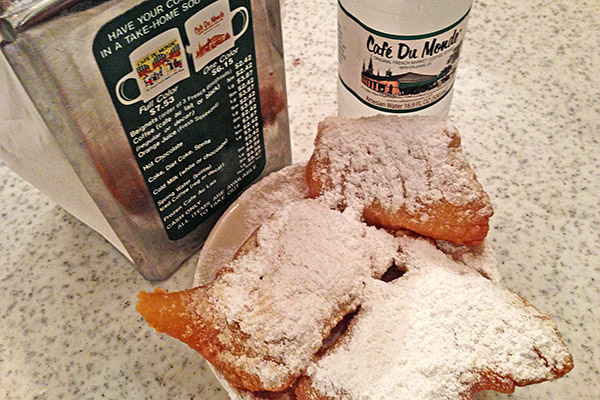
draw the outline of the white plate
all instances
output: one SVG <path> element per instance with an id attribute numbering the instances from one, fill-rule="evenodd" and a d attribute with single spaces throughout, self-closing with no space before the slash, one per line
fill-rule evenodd
<path id="1" fill-rule="evenodd" d="M 290 202 L 308 197 L 305 176 L 305 164 L 289 166 L 264 178 L 244 192 L 224 213 L 214 227 L 206 241 L 200 253 L 194 279 L 194 286 L 210 283 L 220 267 L 231 261 L 236 251 L 255 230 L 274 212 Z M 492 249 L 486 244 L 477 255 L 464 255 L 463 262 L 496 282 L 501 281 L 497 266 L 497 262 Z M 226 381 L 222 375 L 209 363 L 211 369 L 232 400 L 258 400 L 251 392 L 239 392 Z M 448 244 L 447 252 L 453 252 L 453 247 Z"/>

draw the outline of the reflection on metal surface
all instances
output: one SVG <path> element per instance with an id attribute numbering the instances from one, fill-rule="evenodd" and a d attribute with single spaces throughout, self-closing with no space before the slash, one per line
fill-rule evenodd
<path id="1" fill-rule="evenodd" d="M 22 2 L 8 2 L 0 0 L 3 10 L 0 29 L 4 43 L 0 47 L 69 162 L 77 173 L 79 179 L 133 259 L 137 269 L 149 280 L 165 279 L 188 257 L 200 247 L 229 200 L 222 203 L 223 207 L 179 240 L 172 240 L 165 233 L 164 215 L 160 215 L 142 168 L 154 168 L 150 162 L 140 165 L 136 150 L 131 148 L 132 131 L 125 130 L 112 98 L 114 91 L 108 90 L 92 46 L 101 29 L 141 4 L 161 6 L 165 1 L 118 0 L 76 1 L 72 0 L 27 2 L 29 8 L 21 8 Z M 268 10 L 269 5 L 279 3 L 254 0 L 230 0 L 232 7 L 245 3 L 251 11 L 253 32 L 245 32 L 255 42 L 255 59 L 252 63 L 248 60 L 236 70 L 233 63 L 227 65 L 227 57 L 216 56 L 203 70 L 218 72 L 219 63 L 231 68 L 235 78 L 250 77 L 248 70 L 255 68 L 260 98 L 255 100 L 263 125 L 264 153 L 266 163 L 260 177 L 291 163 L 291 156 L 286 101 L 283 57 L 276 43 L 281 43 L 281 32 L 278 20 L 279 11 Z M 235 81 L 227 82 L 223 79 L 209 88 L 203 98 L 206 104 L 216 84 L 231 89 L 244 109 L 251 93 Z M 161 113 L 157 106 L 159 96 L 167 111 L 176 103 L 169 104 L 169 97 L 159 95 L 131 106 L 132 116 L 143 111 Z M 192 159 L 174 147 L 169 147 L 175 160 Z M 138 48 L 152 39 L 152 35 L 131 39 Z M 148 129 L 137 136 L 149 142 L 154 136 Z M 182 114 L 176 127 L 191 123 Z M 164 54 L 160 47 L 147 50 L 149 54 Z M 158 133 L 166 137 L 178 129 Z M 163 90 L 172 94 L 177 85 Z M 163 179 L 158 172 L 151 179 Z M 178 185 L 187 182 L 187 177 L 180 179 Z M 201 10 L 203 2 L 193 2 Z M 189 188 L 204 190 L 190 183 Z M 156 31 L 155 38 L 167 28 Z M 244 135 L 241 130 L 238 137 L 243 141 Z M 235 48 L 226 53 L 233 56 Z M 172 59 L 183 61 L 179 55 Z M 138 84 L 132 79 L 129 86 Z M 217 171 L 218 163 L 212 167 Z"/>

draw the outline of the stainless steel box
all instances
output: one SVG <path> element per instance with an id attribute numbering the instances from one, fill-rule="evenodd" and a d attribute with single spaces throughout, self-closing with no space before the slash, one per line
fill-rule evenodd
<path id="1" fill-rule="evenodd" d="M 85 195 L 77 195 L 82 209 L 77 216 L 105 236 L 130 259 L 145 278 L 155 281 L 166 278 L 201 245 L 225 207 L 255 180 L 291 162 L 279 5 L 279 1 L 231 0 L 196 0 L 24 1 L 0 0 L 0 18 L 1 50 L 48 129 L 49 139 L 44 132 L 20 132 L 0 127 L 0 139 L 8 141 L 16 135 L 30 135 L 43 141 L 36 157 L 23 139 L 3 157 L 7 163 L 40 169 L 56 167 L 56 174 L 63 174 L 59 162 L 48 164 L 49 147 L 56 147 L 73 173 L 68 181 L 83 187 Z M 38 187 L 51 189 L 60 205 L 75 193 L 67 186 L 40 178 Z"/>

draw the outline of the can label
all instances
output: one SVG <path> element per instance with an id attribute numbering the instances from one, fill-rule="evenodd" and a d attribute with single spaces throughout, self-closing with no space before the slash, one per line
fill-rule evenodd
<path id="1" fill-rule="evenodd" d="M 261 173 L 266 163 L 251 13 L 250 0 L 187 1 L 169 0 L 151 0 L 143 2 L 104 25 L 94 38 L 93 53 L 140 170 L 160 216 L 169 239 L 174 240 L 182 238 L 217 211 L 221 210 Z"/>
<path id="2" fill-rule="evenodd" d="M 455 78 L 461 45 L 464 37 L 469 12 L 448 27 L 428 34 L 409 36 L 397 35 L 374 30 L 349 13 L 338 1 L 338 36 L 339 78 L 344 87 L 361 102 L 376 110 L 395 113 L 405 113 L 417 111 L 428 107 L 439 101 L 451 91 Z"/>

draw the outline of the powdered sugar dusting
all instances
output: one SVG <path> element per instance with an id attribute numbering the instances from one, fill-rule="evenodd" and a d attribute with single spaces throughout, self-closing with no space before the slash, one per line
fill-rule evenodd
<path id="1" fill-rule="evenodd" d="M 249 363 L 240 358 L 231 362 L 239 364 L 243 370 L 249 368 L 266 384 L 276 386 L 293 374 L 298 374 L 304 370 L 330 329 L 347 313 L 355 309 L 361 301 L 366 278 L 370 279 L 372 271 L 383 271 L 390 265 L 397 251 L 397 239 L 384 232 L 347 218 L 344 214 L 329 209 L 315 200 L 301 200 L 286 207 L 260 227 L 256 235 L 258 248 L 228 264 L 230 272 L 221 275 L 211 287 L 210 295 L 216 309 L 226 317 L 229 324 L 235 324 L 248 338 L 247 346 L 251 354 L 258 352 L 264 355 L 264 364 Z"/>
<path id="2" fill-rule="evenodd" d="M 465 399 L 483 371 L 494 371 L 506 379 L 511 378 L 523 383 L 555 378 L 551 368 L 562 369 L 571 360 L 552 322 L 516 295 L 444 255 L 430 243 L 423 240 L 404 237 L 401 242 L 408 272 L 401 278 L 390 283 L 374 280 L 367 281 L 364 301 L 345 338 L 328 354 L 307 369 L 314 387 L 324 394 L 337 399 Z"/>
<path id="3" fill-rule="evenodd" d="M 335 131 L 322 136 L 314 155 L 330 170 L 320 172 L 333 180 L 321 197 L 307 201 L 303 166 L 296 166 L 266 179 L 244 194 L 247 198 L 243 228 L 250 233 L 273 214 L 255 233 L 257 247 L 229 264 L 209 290 L 211 304 L 241 335 L 245 354 L 227 353 L 221 357 L 243 372 L 255 375 L 268 387 L 281 387 L 302 374 L 309 376 L 316 391 L 335 399 L 466 399 L 483 374 L 493 371 L 506 388 L 555 378 L 572 367 L 572 360 L 551 320 L 501 286 L 494 254 L 484 242 L 478 248 L 390 233 L 360 223 L 363 208 L 374 201 L 391 210 L 403 207 L 426 221 L 425 207 L 442 199 L 457 207 L 477 201 L 485 206 L 465 213 L 464 218 L 492 214 L 490 203 L 460 150 L 460 140 L 454 126 L 433 118 L 400 119 L 405 129 L 398 130 L 398 119 L 377 118 L 376 125 L 362 124 L 363 129 L 375 129 L 376 133 L 362 136 L 352 120 L 334 119 L 324 121 L 320 132 Z M 359 310 L 340 342 L 323 355 L 316 356 L 324 338 L 339 320 L 355 310 Z M 406 274 L 390 283 L 379 280 L 394 262 Z M 343 212 L 330 210 L 342 204 Z M 250 392 L 242 393 L 248 398 L 255 398 Z"/>
<path id="4" fill-rule="evenodd" d="M 308 197 L 308 191 L 305 178 L 305 164 L 296 164 L 285 168 L 264 178 L 257 184 L 249 188 L 244 194 L 244 199 L 240 198 L 240 202 L 248 198 L 247 203 L 244 221 L 244 225 L 247 231 L 252 232 L 271 215 L 280 209 L 286 204 Z"/>
<path id="5" fill-rule="evenodd" d="M 194 286 L 205 285 L 213 281 L 218 269 L 232 260 L 234 255 L 245 239 L 251 235 L 265 220 L 275 212 L 291 202 L 308 197 L 308 191 L 305 178 L 305 164 L 295 164 L 268 175 L 246 190 L 235 202 L 219 221 L 201 251 L 194 278 Z M 237 233 L 235 237 L 228 234 L 225 224 L 229 226 L 235 225 Z M 232 206 L 237 208 L 230 213 Z"/>
<path id="6" fill-rule="evenodd" d="M 328 118 L 319 125 L 320 134 L 313 157 L 328 165 L 329 171 L 321 171 L 321 175 L 330 177 L 333 181 L 325 189 L 323 193 L 331 206 L 343 203 L 360 211 L 375 200 L 385 208 L 394 212 L 403 207 L 412 213 L 418 213 L 425 206 L 444 200 L 455 206 L 462 206 L 481 199 L 483 191 L 460 148 L 460 139 L 456 127 L 450 123 L 435 117 L 408 117 L 380 116 L 358 119 Z M 491 206 L 483 212 L 491 214 Z"/>

